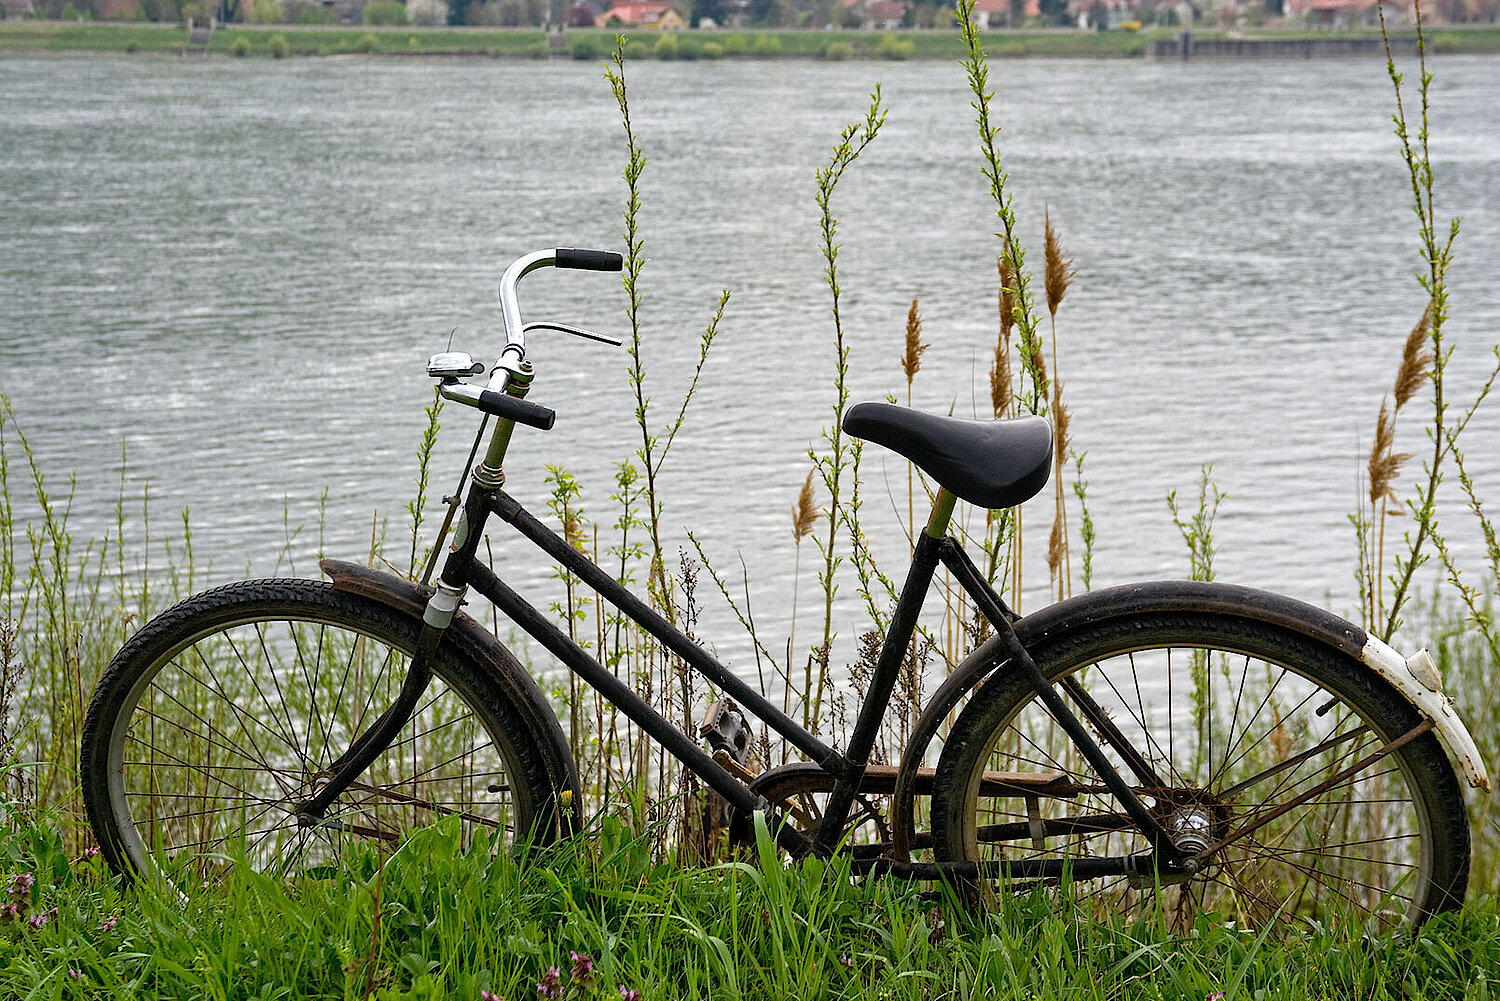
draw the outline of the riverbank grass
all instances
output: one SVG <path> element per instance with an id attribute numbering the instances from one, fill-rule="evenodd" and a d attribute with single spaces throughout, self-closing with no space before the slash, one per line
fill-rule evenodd
<path id="1" fill-rule="evenodd" d="M 465 847 L 447 823 L 419 831 L 384 860 L 375 850 L 351 852 L 337 871 L 288 885 L 237 865 L 213 885 L 123 887 L 106 876 L 99 856 L 68 856 L 56 831 L 44 825 L 0 833 L 0 886 L 11 915 L 0 920 L 0 995 L 95 998 L 267 997 L 407 999 L 555 998 L 630 999 L 781 997 L 828 998 L 1160 999 L 1164 1001 L 1337 998 L 1487 999 L 1500 990 L 1500 916 L 1491 897 L 1436 919 L 1408 937 L 1377 941 L 1351 931 L 1312 929 L 1275 940 L 1202 918 L 1191 936 L 1173 935 L 1160 915 L 1101 923 L 1042 893 L 1001 896 L 980 913 L 897 879 L 851 877 L 846 859 L 784 865 L 762 830 L 758 847 L 736 861 L 705 869 L 657 862 L 653 834 L 636 835 L 618 818 L 604 817 L 584 837 L 521 859 L 477 841 Z"/>
<path id="2" fill-rule="evenodd" d="M 229 26 L 213 32 L 208 53 L 229 58 L 240 38 L 248 44 L 247 56 L 271 56 L 275 37 L 285 38 L 288 55 L 464 56 L 510 58 L 603 58 L 613 50 L 616 31 L 569 30 L 564 45 L 555 49 L 538 29 L 294 26 Z M 678 35 L 674 54 L 657 53 L 658 31 L 623 32 L 628 44 L 664 59 L 729 59 L 827 58 L 960 60 L 966 53 L 958 31 L 752 31 L 688 31 Z M 44 53 L 183 53 L 189 36 L 181 26 L 18 20 L 0 21 L 0 54 L 33 55 Z M 1151 41 L 1172 38 L 1171 30 L 1093 32 L 1055 30 L 983 32 L 980 40 L 990 58 L 1043 57 L 1129 58 L 1144 56 Z M 1500 53 L 1500 27 L 1447 29 L 1431 38 L 1431 51 L 1444 54 Z M 1200 31 L 1193 36 L 1202 43 L 1227 38 L 1295 40 L 1314 39 L 1379 39 L 1379 33 L 1362 31 L 1317 32 L 1293 30 L 1230 35 Z M 1407 37 L 1393 31 L 1394 40 Z"/>

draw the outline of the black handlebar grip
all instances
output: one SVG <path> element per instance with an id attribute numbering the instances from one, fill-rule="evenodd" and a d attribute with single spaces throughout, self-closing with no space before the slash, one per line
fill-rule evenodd
<path id="1" fill-rule="evenodd" d="M 558 248 L 555 252 L 555 267 L 562 269 L 568 269 L 613 272 L 621 271 L 623 267 L 623 258 L 619 253 L 591 250 Z"/>
<path id="2" fill-rule="evenodd" d="M 492 415 L 544 430 L 551 430 L 555 421 L 555 412 L 550 408 L 515 397 L 505 393 L 485 389 L 479 395 L 478 408 Z"/>

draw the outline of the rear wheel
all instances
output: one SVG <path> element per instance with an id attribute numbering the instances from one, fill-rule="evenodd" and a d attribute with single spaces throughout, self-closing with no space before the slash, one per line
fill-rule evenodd
<path id="1" fill-rule="evenodd" d="M 1149 854 L 1148 845 L 1017 672 L 1001 669 L 969 700 L 946 740 L 935 780 L 932 822 L 936 857 L 948 861 L 997 861 L 1018 882 L 1071 883 L 1076 896 L 1103 913 L 1156 907 L 1181 928 L 1203 913 L 1255 929 L 1274 922 L 1352 920 L 1379 931 L 1415 923 L 1462 902 L 1468 878 L 1469 828 L 1457 779 L 1434 733 L 1426 733 L 1381 756 L 1381 748 L 1421 725 L 1423 719 L 1389 685 L 1348 655 L 1289 630 L 1230 614 L 1162 612 L 1084 626 L 1045 637 L 1030 653 L 1054 684 L 1074 678 L 1143 758 L 1152 777 L 1143 781 L 1106 745 L 1106 754 L 1185 852 L 1211 852 L 1195 875 L 1128 874 L 1105 860 Z"/>
<path id="2" fill-rule="evenodd" d="M 102 678 L 87 716 L 82 751 L 84 803 L 103 852 L 115 870 L 130 873 L 161 869 L 178 882 L 209 879 L 236 857 L 262 871 L 289 873 L 331 864 L 355 841 L 392 849 L 408 830 L 450 817 L 466 842 L 480 835 L 505 845 L 527 836 L 547 840 L 557 832 L 548 771 L 519 708 L 500 694 L 488 673 L 444 646 L 412 719 L 383 754 L 331 805 L 321 825 L 301 827 L 296 812 L 333 773 L 333 763 L 394 699 L 407 672 L 419 625 L 408 616 L 313 580 L 244 581 L 190 598 L 154 619 L 120 651 Z"/>

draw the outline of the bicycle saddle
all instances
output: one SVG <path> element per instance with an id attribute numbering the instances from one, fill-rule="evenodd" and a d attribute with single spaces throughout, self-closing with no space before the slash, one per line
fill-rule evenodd
<path id="1" fill-rule="evenodd" d="M 979 507 L 994 509 L 1015 507 L 1039 492 L 1047 483 L 1051 468 L 1053 434 L 1047 419 L 1035 416 L 1003 420 L 968 420 L 941 416 L 887 403 L 867 402 L 854 405 L 844 414 L 843 429 L 847 434 L 887 447 L 905 457 L 958 497 Z"/>

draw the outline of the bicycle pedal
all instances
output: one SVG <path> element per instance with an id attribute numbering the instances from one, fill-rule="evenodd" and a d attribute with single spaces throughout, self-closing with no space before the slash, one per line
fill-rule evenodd
<path id="1" fill-rule="evenodd" d="M 727 697 L 720 697 L 709 708 L 699 731 L 699 736 L 707 741 L 716 759 L 722 754 L 738 768 L 722 762 L 723 766 L 743 777 L 754 777 L 746 767 L 751 757 L 752 731 L 739 707 Z"/>

